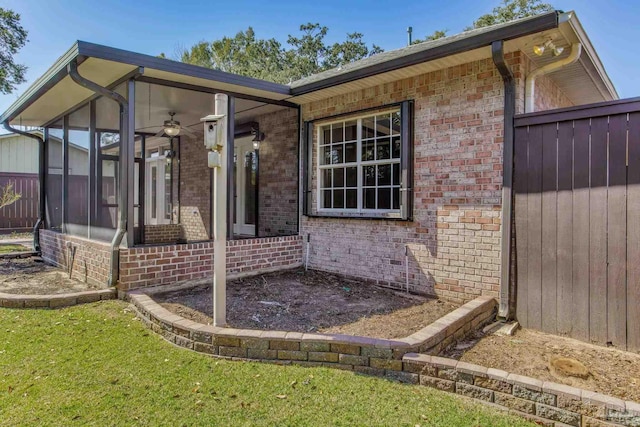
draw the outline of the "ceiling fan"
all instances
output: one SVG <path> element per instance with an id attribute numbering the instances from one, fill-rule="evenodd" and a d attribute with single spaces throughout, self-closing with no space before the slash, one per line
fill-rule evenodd
<path id="1" fill-rule="evenodd" d="M 161 137 L 167 137 L 171 138 L 177 136 L 182 133 L 188 135 L 195 135 L 195 133 L 186 127 L 182 127 L 179 121 L 175 120 L 174 117 L 176 113 L 171 111 L 169 113 L 170 119 L 164 121 L 163 128 L 154 136 Z"/>

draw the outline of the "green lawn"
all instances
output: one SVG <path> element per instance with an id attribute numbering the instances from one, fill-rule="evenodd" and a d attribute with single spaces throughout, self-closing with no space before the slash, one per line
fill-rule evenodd
<path id="1" fill-rule="evenodd" d="M 407 385 L 338 370 L 219 360 L 172 346 L 145 328 L 121 301 L 106 301 L 100 303 L 50 311 L 0 309 L 0 425 L 167 425 L 171 426 L 212 425 L 234 426 L 239 425 L 305 425 L 512 426 L 532 426 L 526 422 L 432 389 Z"/>
<path id="2" fill-rule="evenodd" d="M 15 252 L 22 252 L 27 250 L 29 249 L 22 245 L 12 244 L 1 244 L 0 242 L 0 254 L 5 254 Z"/>

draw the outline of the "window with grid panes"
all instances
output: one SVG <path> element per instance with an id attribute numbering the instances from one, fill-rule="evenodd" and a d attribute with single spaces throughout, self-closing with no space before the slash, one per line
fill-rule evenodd
<path id="1" fill-rule="evenodd" d="M 394 213 L 400 211 L 401 165 L 401 153 L 402 141 L 400 108 L 389 111 L 376 113 L 329 123 L 319 127 L 319 154 L 318 158 L 319 184 L 319 210 L 329 212 L 382 213 Z"/>

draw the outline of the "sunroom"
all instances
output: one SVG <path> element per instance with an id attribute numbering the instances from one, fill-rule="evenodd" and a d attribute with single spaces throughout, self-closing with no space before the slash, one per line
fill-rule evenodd
<path id="1" fill-rule="evenodd" d="M 42 224 L 37 243 L 45 259 L 68 268 L 81 279 L 103 285 L 119 284 L 122 289 L 207 277 L 211 274 L 213 250 L 213 171 L 208 167 L 201 118 L 213 113 L 215 94 L 226 94 L 229 150 L 227 213 L 228 269 L 232 275 L 279 268 L 300 261 L 300 256 L 288 252 L 299 250 L 298 211 L 299 108 L 286 100 L 289 87 L 83 42 L 78 42 L 6 112 L 2 120 L 12 125 L 44 127 L 44 139 L 41 149 Z M 69 150 L 70 143 L 86 149 L 86 159 L 70 159 L 78 153 Z M 62 169 L 48 167 L 49 159 L 63 160 Z M 89 167 L 75 170 L 68 165 L 85 162 Z M 61 138 L 63 145 L 47 144 L 51 137 Z M 259 251 L 266 244 L 271 251 Z"/>

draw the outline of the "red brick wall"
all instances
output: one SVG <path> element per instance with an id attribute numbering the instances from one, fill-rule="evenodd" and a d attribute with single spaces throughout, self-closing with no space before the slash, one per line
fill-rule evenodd
<path id="1" fill-rule="evenodd" d="M 296 109 L 287 108 L 281 111 L 260 116 L 255 120 L 259 122 L 261 132 L 265 132 L 265 140 L 261 143 L 259 155 L 259 220 L 258 225 L 260 237 L 297 234 L 298 230 L 298 125 L 298 113 Z"/>
<path id="2" fill-rule="evenodd" d="M 184 281 L 212 277 L 213 255 L 213 242 L 195 243 L 124 249 L 120 250 L 120 279 L 118 287 L 122 290 L 127 290 L 158 285 L 173 284 Z M 279 237 L 227 241 L 227 273 L 230 278 L 238 277 L 300 266 L 302 262 L 302 240 L 300 236 Z"/>
<path id="3" fill-rule="evenodd" d="M 163 224 L 159 225 L 145 225 L 145 232 L 144 236 L 146 244 L 173 243 L 176 243 L 183 239 L 183 227 L 179 224 Z"/>
<path id="4" fill-rule="evenodd" d="M 414 135 L 414 222 L 371 220 L 315 218 L 303 217 L 301 221 L 301 235 L 311 234 L 310 265 L 316 269 L 353 275 L 372 280 L 383 286 L 405 288 L 405 247 L 408 248 L 409 286 L 413 291 L 438 295 L 447 299 L 467 301 L 479 295 L 499 296 L 503 121 L 503 81 L 490 58 L 309 103 L 302 106 L 303 120 L 313 120 L 411 99 L 415 100 Z M 524 55 L 517 52 L 505 55 L 516 76 L 518 105 L 524 105 Z M 546 106 L 565 102 L 554 84 L 543 81 L 538 94 Z M 314 144 L 313 167 L 313 209 L 316 210 L 316 144 Z"/>
<path id="5" fill-rule="evenodd" d="M 194 137 L 182 136 L 180 143 L 180 198 L 179 203 L 180 221 L 183 231 L 183 237 L 188 241 L 197 241 L 208 240 L 210 235 L 210 197 L 211 191 L 210 182 L 210 170 L 207 164 L 207 152 L 203 144 L 202 137 Z M 173 175 L 177 182 L 177 173 Z M 177 189 L 173 192 L 177 196 Z"/>
<path id="6" fill-rule="evenodd" d="M 73 260 L 72 277 L 84 282 L 100 286 L 108 286 L 108 282 L 110 263 L 110 245 L 107 243 L 67 235 L 48 230 L 40 230 L 40 240 L 43 260 L 67 269 L 71 258 L 71 250 L 67 248 L 67 242 L 76 249 L 75 256 Z"/>

